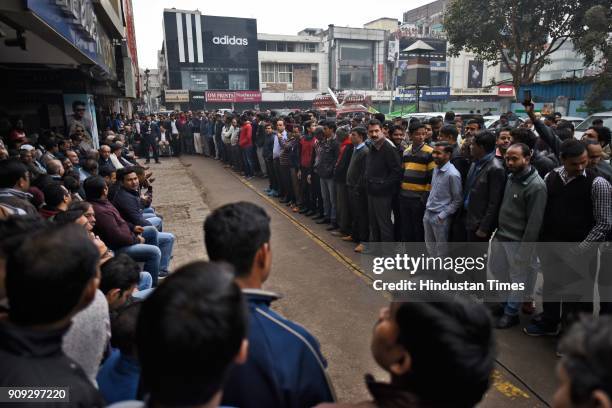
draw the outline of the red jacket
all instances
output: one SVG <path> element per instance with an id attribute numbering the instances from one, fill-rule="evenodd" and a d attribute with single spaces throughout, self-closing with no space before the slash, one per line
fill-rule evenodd
<path id="1" fill-rule="evenodd" d="M 94 231 L 110 249 L 115 249 L 139 243 L 136 235 L 132 232 L 133 226 L 123 219 L 117 209 L 106 199 L 100 199 L 98 200 L 89 200 L 93 208 L 95 214 L 96 220 Z"/>
<path id="2" fill-rule="evenodd" d="M 312 163 L 313 150 L 316 138 L 312 137 L 308 141 L 304 135 L 299 141 L 300 145 L 300 166 L 306 168 L 310 168 Z"/>
<path id="3" fill-rule="evenodd" d="M 239 146 L 242 148 L 247 148 L 252 146 L 252 127 L 250 122 L 246 122 L 241 128 L 240 130 L 239 139 Z"/>

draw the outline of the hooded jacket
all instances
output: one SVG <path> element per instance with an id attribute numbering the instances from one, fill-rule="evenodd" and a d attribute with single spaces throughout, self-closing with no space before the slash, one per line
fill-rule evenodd
<path id="1" fill-rule="evenodd" d="M 69 387 L 70 406 L 88 408 L 101 407 L 105 405 L 103 399 L 89 380 L 80 366 L 64 354 L 62 350 L 62 339 L 68 328 L 50 331 L 34 330 L 20 327 L 6 321 L 0 321 L 0 387 L 22 387 L 26 386 L 55 387 Z M 59 402 L 36 403 L 36 407 L 64 407 L 68 404 Z"/>
<path id="2" fill-rule="evenodd" d="M 270 307 L 271 303 L 279 298 L 277 294 L 255 289 L 244 289 L 243 293 L 246 297 L 249 310 L 249 348 L 248 359 L 245 364 L 233 367 L 225 384 L 223 394 L 223 405 L 245 408 L 270 408 L 311 407 L 322 402 L 331 402 L 335 400 L 333 389 L 326 372 L 326 362 L 321 354 L 318 342 L 306 329 L 274 312 Z"/>

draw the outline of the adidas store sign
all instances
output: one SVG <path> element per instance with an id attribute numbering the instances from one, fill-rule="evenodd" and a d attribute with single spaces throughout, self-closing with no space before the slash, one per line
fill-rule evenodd
<path id="1" fill-rule="evenodd" d="M 248 44 L 248 39 L 246 38 L 236 38 L 236 36 L 232 36 L 224 35 L 226 36 L 218 37 L 220 36 L 213 37 L 212 42 L 217 45 L 230 45 L 247 46 Z"/>

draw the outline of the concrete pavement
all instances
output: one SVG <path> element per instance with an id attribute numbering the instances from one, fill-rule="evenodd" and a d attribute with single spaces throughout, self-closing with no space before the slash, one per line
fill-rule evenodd
<path id="1" fill-rule="evenodd" d="M 369 348 L 371 332 L 379 311 L 388 301 L 380 294 L 371 289 L 371 279 L 359 270 L 359 256 L 352 251 L 354 246 L 330 235 L 324 227 L 301 215 L 291 213 L 288 208 L 260 193 L 267 185 L 267 180 L 254 179 L 248 182 L 222 166 L 220 162 L 195 156 L 184 156 L 180 159 L 164 159 L 160 165 L 152 165 L 157 179 L 154 188 L 154 206 L 164 215 L 165 229 L 178 236 L 172 269 L 187 262 L 206 257 L 203 241 L 202 222 L 210 210 L 226 203 L 243 200 L 260 204 L 271 215 L 273 267 L 266 289 L 281 293 L 284 297 L 273 305 L 276 310 L 291 319 L 302 324 L 319 339 L 323 353 L 328 360 L 329 370 L 339 401 L 357 401 L 369 398 L 363 383 L 363 374 L 370 373 L 382 381 L 388 378 L 373 360 Z M 554 392 L 554 344 L 548 339 L 530 339 L 517 329 L 497 333 L 499 363 L 493 377 L 493 384 L 481 407 L 542 407 L 548 405 L 543 401 L 550 401 Z"/>

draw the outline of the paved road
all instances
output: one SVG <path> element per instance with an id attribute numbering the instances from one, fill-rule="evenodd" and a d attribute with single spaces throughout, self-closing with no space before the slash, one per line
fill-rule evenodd
<path id="1" fill-rule="evenodd" d="M 167 159 L 157 167 L 153 167 L 158 180 L 155 184 L 154 203 L 165 217 L 165 228 L 178 236 L 173 267 L 206 256 L 202 241 L 202 221 L 210 210 L 226 203 L 243 200 L 254 202 L 264 207 L 271 217 L 272 237 L 273 269 L 265 288 L 280 293 L 285 297 L 274 304 L 275 309 L 289 318 L 301 323 L 320 340 L 339 399 L 343 401 L 357 401 L 368 397 L 363 384 L 363 374 L 370 373 L 382 380 L 386 380 L 386 375 L 375 363 L 371 357 L 369 346 L 372 328 L 380 308 L 387 304 L 387 300 L 380 294 L 371 289 L 371 279 L 359 270 L 359 258 L 352 250 L 353 246 L 330 235 L 322 226 L 314 224 L 309 218 L 289 212 L 286 207 L 270 199 L 261 192 L 268 181 L 255 179 L 248 182 L 226 169 L 218 161 L 192 156 L 184 156 L 181 160 Z M 555 360 L 554 343 L 549 339 L 533 339 L 527 337 L 518 329 L 498 333 L 497 338 L 499 363 L 494 374 L 493 385 L 482 403 L 481 407 L 545 407 L 551 401 L 555 386 L 554 373 Z"/>

